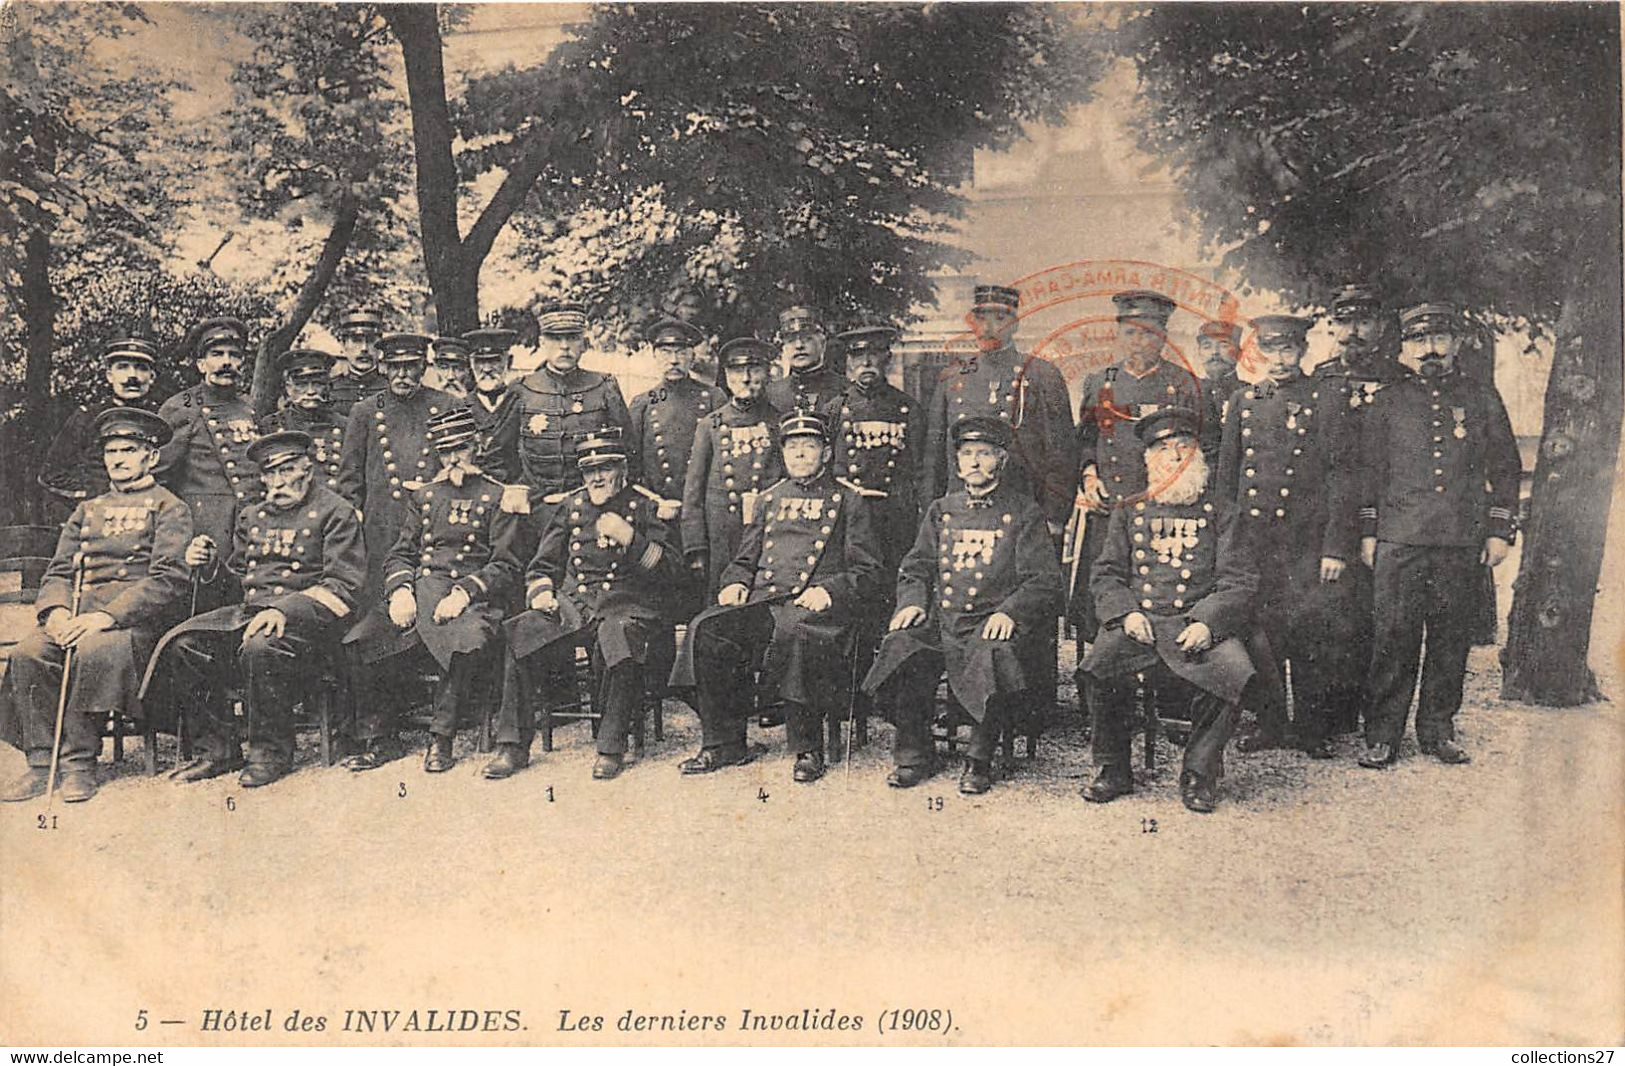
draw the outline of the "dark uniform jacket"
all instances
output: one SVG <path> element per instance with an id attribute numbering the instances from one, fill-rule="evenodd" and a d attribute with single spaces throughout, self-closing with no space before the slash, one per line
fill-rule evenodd
<path id="1" fill-rule="evenodd" d="M 1205 416 L 1198 436 L 1204 452 L 1210 456 L 1215 452 L 1220 436 L 1220 423 L 1208 417 L 1212 412 L 1205 401 L 1202 385 L 1191 372 L 1164 359 L 1144 377 L 1137 377 L 1119 363 L 1091 373 L 1085 378 L 1077 429 L 1080 468 L 1094 465 L 1110 507 L 1136 498 L 1146 490 L 1144 447 L 1135 431 L 1137 421 L 1163 408 L 1181 407 Z"/>
<path id="2" fill-rule="evenodd" d="M 426 438 L 426 419 L 453 408 L 457 402 L 437 390 L 421 388 L 409 398 L 401 399 L 386 391 L 353 407 L 346 427 L 340 465 L 339 492 L 362 512 L 369 577 L 362 596 L 362 606 L 370 606 L 381 592 L 384 560 L 398 538 L 410 512 L 408 481 L 426 481 L 439 472 L 439 460 Z"/>
<path id="3" fill-rule="evenodd" d="M 690 557 L 704 552 L 707 559 L 707 588 L 713 600 L 721 573 L 737 553 L 745 523 L 747 505 L 754 505 L 761 491 L 784 476 L 778 441 L 779 410 L 760 399 L 746 410 L 733 401 L 699 420 L 685 480 L 681 521 L 681 541 L 684 553 Z"/>
<path id="4" fill-rule="evenodd" d="M 846 377 L 826 364 L 805 372 L 790 370 L 785 376 L 770 380 L 765 391 L 768 402 L 781 411 L 787 413 L 797 409 L 814 412 L 827 419 L 831 418 L 838 407 L 841 395 L 847 384 Z"/>
<path id="5" fill-rule="evenodd" d="M 924 440 L 924 419 L 919 403 L 912 396 L 882 380 L 866 392 L 850 382 L 840 396 L 831 464 L 838 476 L 877 495 L 873 497 L 886 564 L 894 567 L 912 540 L 919 504 L 919 472 Z"/>
<path id="6" fill-rule="evenodd" d="M 542 590 L 552 589 L 559 604 L 557 613 L 527 611 L 506 622 L 508 637 L 515 658 L 523 658 L 558 640 L 597 625 L 597 639 L 605 667 L 613 667 L 626 660 L 646 661 L 648 632 L 661 621 L 681 563 L 666 525 L 658 516 L 658 502 L 639 486 L 629 485 L 601 506 L 593 505 L 585 488 L 573 490 L 554 513 L 526 573 L 526 604 Z M 597 534 L 597 520 L 606 513 L 617 514 L 633 528 L 632 542 L 624 547 Z"/>
<path id="7" fill-rule="evenodd" d="M 1504 405 L 1494 387 L 1456 373 L 1437 378 L 1411 376 L 1380 391 L 1364 415 L 1360 429 L 1360 533 L 1385 541 L 1409 545 L 1477 547 L 1490 535 L 1511 541 L 1522 465 Z"/>
<path id="8" fill-rule="evenodd" d="M 499 507 L 503 486 L 484 474 L 468 473 L 457 487 L 443 470 L 433 481 L 408 483 L 410 501 L 399 535 L 384 561 L 384 600 L 345 637 L 345 643 L 355 645 L 363 662 L 377 662 L 415 647 L 420 641 L 442 667 L 449 666 L 453 655 L 478 652 L 495 639 L 511 592 L 516 588 L 521 563 L 515 553 L 520 531 L 520 519 Z M 417 608 L 417 624 L 403 632 L 388 619 L 387 600 L 399 588 L 412 588 Z M 458 618 L 441 624 L 433 621 L 434 608 L 454 587 L 466 591 L 471 603 Z"/>
<path id="9" fill-rule="evenodd" d="M 330 405 L 312 415 L 299 408 L 290 406 L 270 413 L 259 421 L 258 430 L 261 435 L 290 430 L 304 432 L 312 437 L 314 444 L 314 454 L 319 484 L 332 491 L 339 491 L 344 436 L 347 419 Z"/>
<path id="10" fill-rule="evenodd" d="M 1197 502 L 1181 506 L 1146 499 L 1112 512 L 1105 545 L 1092 571 L 1091 589 L 1102 628 L 1081 669 L 1102 680 L 1140 671 L 1161 659 L 1172 672 L 1199 687 L 1228 701 L 1236 701 L 1254 669 L 1242 643 L 1251 630 L 1258 579 L 1255 563 L 1234 520 L 1233 510 L 1206 491 Z M 1196 655 L 1188 655 L 1175 644 L 1178 636 L 1192 621 L 1205 623 L 1213 634 L 1213 647 Z M 1135 641 L 1122 627 L 1123 618 L 1136 611 L 1149 618 L 1156 638 L 1154 647 Z"/>
<path id="11" fill-rule="evenodd" d="M 84 406 L 77 406 L 70 414 L 48 448 L 42 461 L 38 481 L 43 488 L 71 504 L 103 494 L 110 489 L 103 457 L 103 446 L 95 428 L 97 413 Z M 134 405 L 145 410 L 154 410 L 145 403 Z"/>
<path id="12" fill-rule="evenodd" d="M 1409 376 L 1404 367 L 1393 360 L 1381 359 L 1366 363 L 1350 363 L 1339 356 L 1316 365 L 1310 375 L 1337 389 L 1343 403 L 1356 417 L 1356 425 L 1360 412 L 1367 408 L 1382 389 Z"/>
<path id="13" fill-rule="evenodd" d="M 332 406 L 339 419 L 347 419 L 354 406 L 383 392 L 387 387 L 387 378 L 380 368 L 376 368 L 358 376 L 347 371 L 332 378 L 331 383 Z"/>
<path id="14" fill-rule="evenodd" d="M 164 651 L 182 634 L 198 632 L 233 633 L 247 626 L 261 611 L 273 609 L 285 615 L 289 632 L 313 641 L 329 630 L 336 639 L 342 623 L 353 617 L 366 570 L 360 515 L 349 502 L 315 482 L 303 502 L 281 510 L 263 501 L 244 507 L 237 516 L 233 541 L 220 580 L 230 588 L 228 598 L 238 601 L 190 618 L 166 633 L 147 666 L 141 695 L 165 720 L 173 722 L 175 707 L 185 702 L 187 694 L 165 690 Z"/>
<path id="15" fill-rule="evenodd" d="M 491 401 L 491 406 L 486 406 L 486 395 L 475 389 L 466 401 L 467 409 L 474 415 L 479 436 L 478 453 L 483 454 L 488 452 L 494 434 L 503 421 L 508 408 L 513 401 L 513 394 L 505 389 L 497 394 Z"/>
<path id="16" fill-rule="evenodd" d="M 882 576 L 882 562 L 868 502 L 855 486 L 842 482 L 826 470 L 804 483 L 785 478 L 763 491 L 751 523 L 744 528 L 738 551 L 720 574 L 720 588 L 739 583 L 748 587 L 747 605 L 709 608 L 694 620 L 691 629 L 702 627 L 709 618 L 770 603 L 774 631 L 763 661 L 762 682 L 767 691 L 776 691 L 786 700 L 822 706 L 846 691 L 829 692 L 831 663 L 851 650 L 847 646 L 860 611 L 875 599 Z M 820 587 L 830 595 L 831 605 L 822 612 L 813 612 L 789 602 L 810 587 Z M 690 634 L 671 681 L 676 686 L 692 684 L 694 640 Z"/>
<path id="17" fill-rule="evenodd" d="M 1316 574 L 1322 556 L 1353 562 L 1357 545 L 1353 492 L 1348 478 L 1355 442 L 1340 393 L 1328 381 L 1300 375 L 1280 384 L 1268 381 L 1240 386 L 1228 400 L 1221 447 L 1212 482 L 1217 498 L 1235 507 L 1237 517 L 1259 548 L 1290 553 L 1293 559 L 1304 559 Z M 1287 559 L 1259 557 L 1259 565 L 1286 565 Z"/>
<path id="18" fill-rule="evenodd" d="M 544 367 L 508 386 L 512 399 L 505 404 L 503 416 L 491 432 L 479 464 L 489 475 L 506 484 L 522 483 L 530 488 L 532 505 L 541 497 L 581 486 L 581 477 L 576 461 L 577 442 L 599 428 L 616 425 L 629 435 L 630 419 L 616 379 L 611 375 L 579 368 L 562 376 Z"/>
<path id="19" fill-rule="evenodd" d="M 633 478 L 666 500 L 682 501 L 686 475 L 699 422 L 728 400 L 726 393 L 718 387 L 705 385 L 688 376 L 676 381 L 667 381 L 635 398 L 630 409 L 631 431 L 627 439 L 630 469 Z"/>
<path id="20" fill-rule="evenodd" d="M 1215 379 L 1199 378 L 1199 387 L 1205 402 L 1206 424 L 1215 425 L 1222 425 L 1229 400 L 1236 391 L 1248 383 L 1241 380 L 1235 369 L 1230 369 Z M 1083 461 L 1087 464 L 1086 456 Z"/>
<path id="21" fill-rule="evenodd" d="M 1023 360 L 1013 348 L 959 359 L 944 370 L 930 401 L 922 459 L 922 482 L 930 499 L 960 487 L 950 430 L 961 417 L 990 416 L 1009 422 L 1015 432 L 1005 476 L 1013 487 L 1026 490 L 1038 503 L 1047 520 L 1062 526 L 1072 512 L 1076 491 L 1076 442 L 1068 388 L 1058 368 L 1042 359 Z"/>
<path id="22" fill-rule="evenodd" d="M 261 490 L 256 466 L 246 458 L 246 448 L 259 436 L 250 402 L 233 389 L 217 389 L 201 383 L 168 398 L 158 412 L 173 429 L 173 438 L 162 450 L 155 476 L 192 508 L 197 534 L 208 534 L 223 551 L 230 542 L 237 509 L 257 498 Z"/>
<path id="23" fill-rule="evenodd" d="M 980 499 L 960 490 L 928 504 L 912 546 L 902 560 L 897 585 L 897 608 L 919 607 L 928 614 L 921 626 L 888 634 L 863 687 L 873 693 L 909 658 L 926 649 L 944 655 L 951 694 L 974 719 L 983 720 L 991 696 L 1023 691 L 1044 675 L 1037 657 L 1052 654 L 1047 638 L 1061 609 L 1064 578 L 1042 513 L 1026 494 L 1003 483 Z M 993 614 L 1002 612 L 1017 622 L 1014 638 L 1004 641 L 983 640 L 981 630 Z"/>
<path id="24" fill-rule="evenodd" d="M 82 663 L 84 676 L 74 682 L 70 704 L 102 712 L 139 713 L 136 682 L 164 628 L 187 611 L 190 571 L 183 558 L 193 534 L 191 511 L 178 497 L 155 482 L 126 493 L 116 489 L 78 504 L 64 526 L 33 607 L 39 622 L 54 608 L 71 609 L 75 555 L 83 556 L 84 574 L 79 614 L 102 611 L 114 619 L 113 631 L 126 633 L 129 640 L 106 646 L 105 653 Z M 32 701 L 28 694 L 11 688 L 16 669 L 0 677 L 0 740 L 15 747 L 23 744 L 22 716 Z"/>

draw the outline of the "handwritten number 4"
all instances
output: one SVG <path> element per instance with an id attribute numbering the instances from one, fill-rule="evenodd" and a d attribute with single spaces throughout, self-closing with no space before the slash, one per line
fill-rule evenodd
<path id="1" fill-rule="evenodd" d="M 759 787 L 757 797 L 756 797 L 759 802 L 766 803 L 768 800 L 770 795 L 764 789 Z"/>

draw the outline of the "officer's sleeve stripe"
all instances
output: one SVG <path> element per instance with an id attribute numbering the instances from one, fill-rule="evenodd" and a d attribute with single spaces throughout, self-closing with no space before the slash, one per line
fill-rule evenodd
<path id="1" fill-rule="evenodd" d="M 409 577 L 413 576 L 413 570 L 409 569 L 402 569 L 389 574 L 386 578 L 386 584 L 393 581 L 397 578 L 402 576 Z"/>
<path id="2" fill-rule="evenodd" d="M 478 586 L 482 594 L 489 594 L 489 587 L 477 574 L 470 574 L 468 577 L 469 580 Z"/>
<path id="3" fill-rule="evenodd" d="M 331 611 L 338 618 L 342 618 L 350 614 L 350 608 L 342 599 L 325 587 L 316 586 L 306 590 L 302 590 L 302 594 Z"/>
<path id="4" fill-rule="evenodd" d="M 538 592 L 552 589 L 553 585 L 552 578 L 544 576 L 531 582 L 527 587 L 527 596 L 534 597 Z"/>
<path id="5" fill-rule="evenodd" d="M 662 556 L 661 546 L 657 543 L 651 541 L 639 561 L 639 565 L 646 570 L 652 570 L 657 566 Z"/>

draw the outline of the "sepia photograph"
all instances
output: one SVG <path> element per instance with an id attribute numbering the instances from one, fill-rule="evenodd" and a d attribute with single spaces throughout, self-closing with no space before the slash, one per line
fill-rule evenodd
<path id="1" fill-rule="evenodd" d="M 435 3 L 4 0 L 0 36 L 0 1045 L 49 1054 L 10 1061 L 162 1063 L 161 1053 L 221 1050 L 680 1047 L 1507 1048 L 1514 1062 L 1608 1063 L 1625 1038 L 1625 250 L 1622 246 L 1621 10 L 1617 3 Z"/>

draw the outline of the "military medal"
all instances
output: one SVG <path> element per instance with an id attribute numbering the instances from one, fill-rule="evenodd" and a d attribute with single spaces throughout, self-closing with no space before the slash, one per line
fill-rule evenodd
<path id="1" fill-rule="evenodd" d="M 544 413 L 537 413 L 531 416 L 528 423 L 530 432 L 534 434 L 539 434 L 545 431 L 549 424 L 548 416 Z"/>
<path id="2" fill-rule="evenodd" d="M 1457 439 L 1465 439 L 1467 435 L 1465 424 L 1465 408 L 1461 407 L 1453 407 L 1452 411 L 1455 422 L 1455 426 L 1453 432 L 1453 436 Z"/>

